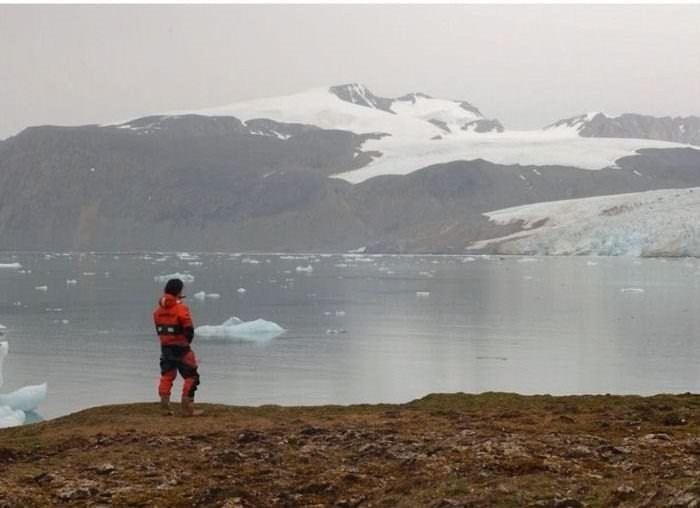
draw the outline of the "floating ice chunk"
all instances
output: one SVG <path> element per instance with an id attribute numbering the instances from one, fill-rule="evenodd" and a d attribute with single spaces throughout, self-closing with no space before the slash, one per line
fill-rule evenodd
<path id="1" fill-rule="evenodd" d="M 343 334 L 347 333 L 347 330 L 343 329 L 327 329 L 326 332 L 327 335 L 334 335 Z"/>
<path id="2" fill-rule="evenodd" d="M 241 287 L 237 289 L 237 292 L 240 294 L 245 294 L 247 290 L 245 288 Z"/>
<path id="3" fill-rule="evenodd" d="M 21 264 L 17 262 L 12 262 L 14 263 L 0 263 L 0 269 L 21 269 L 22 265 Z"/>
<path id="4" fill-rule="evenodd" d="M 471 262 L 475 261 L 475 258 L 470 256 L 470 257 L 463 258 L 462 261 L 464 263 Z"/>
<path id="5" fill-rule="evenodd" d="M 537 259 L 533 258 L 522 258 L 517 260 L 518 263 L 528 263 L 537 262 Z"/>
<path id="6" fill-rule="evenodd" d="M 191 262 L 187 262 L 188 266 L 202 266 L 203 264 L 202 262 L 198 261 L 193 261 Z"/>
<path id="7" fill-rule="evenodd" d="M 419 297 L 428 297 L 430 296 L 430 292 L 428 291 L 416 291 L 416 296 Z"/>
<path id="8" fill-rule="evenodd" d="M 341 317 L 346 315 L 346 312 L 341 310 L 337 310 L 339 311 L 335 311 L 335 316 Z"/>
<path id="9" fill-rule="evenodd" d="M 61 312 L 64 310 L 61 308 L 55 308 L 47 307 L 46 310 L 48 312 Z"/>
<path id="10" fill-rule="evenodd" d="M 313 267 L 310 265 L 306 266 L 297 266 L 296 268 L 296 272 L 304 272 L 309 273 L 313 272 Z"/>
<path id="11" fill-rule="evenodd" d="M 274 338 L 284 333 L 286 330 L 274 322 L 258 319 L 253 321 L 245 322 L 236 317 L 231 317 L 220 325 L 206 325 L 200 326 L 195 329 L 195 333 L 200 337 L 213 338 L 234 338 L 250 340 L 265 340 Z"/>
<path id="12" fill-rule="evenodd" d="M 643 293 L 646 291 L 642 288 L 622 288 L 620 291 L 620 292 L 625 293 L 630 293 L 634 294 L 639 293 Z"/>
<path id="13" fill-rule="evenodd" d="M 597 266 L 598 263 L 594 261 L 587 261 L 587 266 Z"/>
<path id="14" fill-rule="evenodd" d="M 201 291 L 194 294 L 193 297 L 198 300 L 203 301 L 206 299 L 217 299 L 221 296 L 217 293 L 206 293 L 205 291 Z"/>
<path id="15" fill-rule="evenodd" d="M 0 394 L 0 406 L 8 406 L 13 409 L 24 411 L 34 411 L 46 399 L 47 393 L 47 383 L 42 384 L 26 386 L 8 394 Z"/>
<path id="16" fill-rule="evenodd" d="M 90 276 L 94 276 L 97 274 L 94 272 L 83 272 L 82 275 L 87 277 Z"/>
<path id="17" fill-rule="evenodd" d="M 199 259 L 199 256 L 191 254 L 186 252 L 181 252 L 183 253 L 177 253 L 176 256 L 181 260 L 190 260 L 194 261 Z"/>
<path id="18" fill-rule="evenodd" d="M 347 268 L 348 266 L 348 264 L 342 263 L 338 263 L 340 264 L 335 264 L 335 267 L 340 268 Z"/>
<path id="19" fill-rule="evenodd" d="M 47 285 L 43 285 L 41 286 L 35 286 L 35 290 L 44 292 L 48 291 L 48 287 Z"/>
<path id="20" fill-rule="evenodd" d="M 186 273 L 181 273 L 177 272 L 175 273 L 155 276 L 154 278 L 155 282 L 166 283 L 168 280 L 177 278 L 181 280 L 185 283 L 192 283 L 195 279 L 193 275 Z"/>
<path id="21" fill-rule="evenodd" d="M 71 285 L 77 285 L 77 280 L 75 279 L 67 279 L 66 281 L 66 285 L 70 286 Z"/>
<path id="22" fill-rule="evenodd" d="M 280 259 L 283 260 L 305 260 L 309 259 L 309 256 L 303 256 L 287 255 L 283 255 L 285 256 L 280 256 Z"/>
<path id="23" fill-rule="evenodd" d="M 430 272 L 422 271 L 418 273 L 420 275 L 431 278 L 434 277 L 434 274 Z"/>
<path id="24" fill-rule="evenodd" d="M 255 259 L 249 258 L 243 258 L 241 261 L 242 263 L 247 264 L 260 264 L 260 261 Z"/>
<path id="25" fill-rule="evenodd" d="M 7 428 L 11 427 L 20 426 L 24 424 L 26 417 L 25 413 L 22 411 L 13 409 L 8 406 L 0 406 L 0 428 Z"/>

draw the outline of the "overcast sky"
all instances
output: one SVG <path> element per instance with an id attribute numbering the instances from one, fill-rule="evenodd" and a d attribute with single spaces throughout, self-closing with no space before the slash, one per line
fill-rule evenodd
<path id="1" fill-rule="evenodd" d="M 88 6 L 0 6 L 0 140 L 28 126 L 41 124 L 72 125 L 126 120 L 150 113 L 220 105 L 247 99 L 293 93 L 314 87 L 352 82 L 363 82 L 377 95 L 393 97 L 413 91 L 469 101 L 511 129 L 538 128 L 565 117 L 589 111 L 634 112 L 656 115 L 700 115 L 700 5 L 584 5 L 458 5 L 392 6 L 368 5 Z"/>

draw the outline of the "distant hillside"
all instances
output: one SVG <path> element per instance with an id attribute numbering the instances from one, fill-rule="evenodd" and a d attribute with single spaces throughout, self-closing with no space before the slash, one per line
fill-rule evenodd
<path id="1" fill-rule="evenodd" d="M 476 242 L 517 232 L 523 224 L 491 222 L 485 213 L 515 206 L 559 200 L 651 190 L 700 186 L 700 150 L 667 141 L 582 137 L 578 133 L 589 125 L 572 121 L 541 131 L 523 132 L 501 131 L 498 125 L 482 130 L 483 122 L 491 122 L 472 104 L 413 93 L 394 99 L 378 97 L 360 85 L 344 85 L 290 96 L 258 100 L 195 113 L 184 112 L 149 116 L 114 125 L 73 127 L 32 127 L 0 143 L 0 250 L 52 250 L 343 251 L 364 247 L 373 252 L 415 252 L 462 253 Z"/>

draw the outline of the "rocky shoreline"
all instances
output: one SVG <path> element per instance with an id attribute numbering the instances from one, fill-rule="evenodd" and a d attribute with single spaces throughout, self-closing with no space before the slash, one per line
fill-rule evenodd
<path id="1" fill-rule="evenodd" d="M 274 506 L 397 507 L 524 506 L 553 507 L 604 506 L 700 506 L 700 395 L 616 396 L 524 396 L 500 393 L 433 395 L 402 405 L 295 407 L 267 406 L 256 408 L 201 404 L 208 414 L 197 418 L 161 417 L 156 403 L 98 407 L 47 422 L 0 431 L 0 507 L 67 506 L 166 506 L 261 507 Z"/>

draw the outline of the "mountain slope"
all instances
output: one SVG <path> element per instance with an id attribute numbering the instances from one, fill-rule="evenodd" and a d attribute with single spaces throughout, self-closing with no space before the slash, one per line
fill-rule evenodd
<path id="1" fill-rule="evenodd" d="M 284 97 L 254 101 L 201 112 L 155 115 L 109 126 L 34 127 L 0 143 L 0 249 L 117 250 L 342 251 L 365 246 L 370 252 L 464 252 L 472 243 L 521 231 L 523 222 L 491 222 L 484 212 L 548 201 L 671 188 L 700 187 L 700 150 L 683 145 L 653 140 L 582 137 L 574 124 L 534 132 L 482 132 L 474 122 L 492 122 L 471 104 L 414 93 L 394 99 L 378 97 L 361 85 L 346 85 Z"/>
<path id="2" fill-rule="evenodd" d="M 613 117 L 600 113 L 590 113 L 565 119 L 548 126 L 546 130 L 557 130 L 563 128 L 568 128 L 573 130 L 583 137 L 653 139 L 700 146 L 700 117 L 693 116 L 685 117 L 658 117 L 636 114 L 624 114 L 617 117 Z"/>

